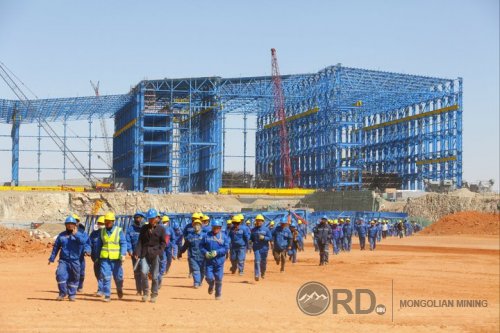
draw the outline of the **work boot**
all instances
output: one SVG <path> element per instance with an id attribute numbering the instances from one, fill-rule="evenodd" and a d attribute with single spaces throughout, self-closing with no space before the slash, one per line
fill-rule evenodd
<path id="1" fill-rule="evenodd" d="M 244 274 L 241 270 L 239 273 L 239 276 L 243 276 Z"/>
<path id="2" fill-rule="evenodd" d="M 84 289 L 81 288 L 77 289 L 77 293 L 81 293 L 83 290 Z"/>
<path id="3" fill-rule="evenodd" d="M 138 291 L 136 294 L 136 296 L 142 296 L 142 292 Z"/>
<path id="4" fill-rule="evenodd" d="M 209 283 L 208 293 L 209 295 L 213 294 L 214 288 L 214 284 L 210 285 Z"/>
<path id="5" fill-rule="evenodd" d="M 98 291 L 95 293 L 96 298 L 97 297 L 103 297 L 104 295 L 102 292 Z"/>
<path id="6" fill-rule="evenodd" d="M 64 296 L 58 296 L 56 299 L 56 301 L 63 301 L 64 300 Z"/>
<path id="7" fill-rule="evenodd" d="M 123 291 L 122 289 L 118 289 L 117 292 L 118 298 L 121 299 L 123 298 Z"/>
<path id="8" fill-rule="evenodd" d="M 259 281 L 259 276 L 255 276 L 255 281 Z"/>
<path id="9" fill-rule="evenodd" d="M 148 298 L 147 294 L 146 294 L 142 296 L 141 302 L 145 302 L 149 299 Z"/>
<path id="10" fill-rule="evenodd" d="M 200 285 L 198 284 L 194 284 L 194 289 L 196 289 L 200 288 Z"/>
<path id="11" fill-rule="evenodd" d="M 110 302 L 111 300 L 110 296 L 105 296 L 104 301 L 105 302 Z"/>
<path id="12" fill-rule="evenodd" d="M 221 296 L 215 296 L 215 300 L 221 300 Z"/>
<path id="13" fill-rule="evenodd" d="M 151 296 L 150 301 L 150 303 L 156 303 L 157 297 L 158 296 Z"/>
<path id="14" fill-rule="evenodd" d="M 264 279 L 265 277 L 265 273 L 261 273 L 261 278 Z"/>
<path id="15" fill-rule="evenodd" d="M 236 267 L 231 267 L 230 270 L 232 274 L 235 274 L 236 270 Z"/>
<path id="16" fill-rule="evenodd" d="M 75 296 L 70 296 L 69 299 L 70 302 L 75 302 L 76 300 Z"/>

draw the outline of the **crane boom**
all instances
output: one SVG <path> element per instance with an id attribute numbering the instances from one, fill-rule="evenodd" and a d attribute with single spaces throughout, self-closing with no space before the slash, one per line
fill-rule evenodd
<path id="1" fill-rule="evenodd" d="M 279 124 L 279 131 L 281 155 L 280 163 L 282 167 L 284 178 L 284 183 L 286 188 L 293 188 L 294 184 L 291 165 L 290 152 L 286 121 L 285 105 L 283 88 L 276 53 L 276 49 L 272 48 L 271 50 L 272 60 L 272 76 L 274 96 L 274 101 L 275 115 Z"/>
<path id="2" fill-rule="evenodd" d="M 94 176 L 84 167 L 71 150 L 69 150 L 64 140 L 59 137 L 55 131 L 44 119 L 40 119 L 40 125 L 57 146 L 63 152 L 70 162 L 85 179 L 93 186 L 95 185 L 98 179 Z M 0 62 L 0 75 L 5 82 L 13 92 L 18 98 L 23 105 L 27 108 L 28 112 L 32 111 L 33 107 L 30 101 L 25 94 L 12 78 L 9 74 L 4 64 Z"/>
<path id="3" fill-rule="evenodd" d="M 108 167 L 112 168 L 112 152 L 111 145 L 108 139 L 108 134 L 106 126 L 105 121 L 103 118 L 99 118 L 99 120 L 101 132 L 104 138 L 104 141 L 106 156 L 105 155 L 106 160 L 104 161 L 108 166 Z M 96 85 L 91 79 L 90 83 L 95 93 L 96 97 L 99 97 L 99 82 L 98 80 Z"/>

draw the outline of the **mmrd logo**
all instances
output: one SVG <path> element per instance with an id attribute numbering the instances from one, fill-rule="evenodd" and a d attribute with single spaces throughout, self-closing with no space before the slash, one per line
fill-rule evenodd
<path id="1" fill-rule="evenodd" d="M 301 287 L 298 292 L 296 298 L 298 307 L 302 310 L 301 311 L 308 315 L 314 316 L 319 315 L 326 311 L 330 304 L 330 294 L 327 288 L 322 284 L 318 282 L 308 282 Z"/>
<path id="2" fill-rule="evenodd" d="M 314 316 L 319 315 L 326 311 L 331 302 L 333 306 L 333 314 L 338 314 L 341 307 L 347 314 L 369 314 L 374 312 L 380 315 L 386 314 L 386 309 L 385 305 L 376 303 L 376 297 L 373 291 L 369 289 L 355 289 L 354 293 L 348 289 L 333 289 L 331 297 L 327 288 L 322 284 L 318 282 L 308 282 L 301 287 L 297 294 L 297 304 L 301 311 L 308 315 Z"/>

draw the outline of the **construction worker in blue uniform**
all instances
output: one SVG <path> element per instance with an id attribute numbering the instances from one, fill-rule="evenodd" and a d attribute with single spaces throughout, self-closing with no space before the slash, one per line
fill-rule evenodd
<path id="1" fill-rule="evenodd" d="M 367 233 L 367 229 L 365 224 L 364 223 L 363 219 L 359 219 L 357 222 L 356 226 L 356 230 L 358 234 L 360 247 L 360 250 L 365 250 L 365 245 Z"/>
<path id="2" fill-rule="evenodd" d="M 342 232 L 340 238 L 340 242 L 339 247 L 340 251 L 344 251 L 344 237 L 343 230 L 344 222 L 344 218 L 341 218 L 339 219 L 338 228 L 339 226 Z"/>
<path id="3" fill-rule="evenodd" d="M 375 219 L 375 224 L 377 228 L 377 237 L 376 235 L 377 242 L 380 242 L 382 237 L 382 226 L 381 221 L 382 223 L 383 219 Z"/>
<path id="4" fill-rule="evenodd" d="M 205 234 L 206 233 L 210 232 L 212 228 L 211 229 L 210 222 L 210 217 L 207 215 L 201 214 L 202 230 Z"/>
<path id="5" fill-rule="evenodd" d="M 308 238 L 307 237 L 307 226 L 303 221 L 299 219 L 297 223 L 298 226 L 297 229 L 298 230 L 301 237 L 300 238 L 299 247 L 299 251 L 304 251 L 304 239 Z"/>
<path id="6" fill-rule="evenodd" d="M 221 299 L 222 286 L 222 282 L 224 271 L 224 263 L 226 258 L 226 254 L 229 250 L 230 245 L 230 241 L 226 234 L 221 232 L 222 224 L 223 224 L 221 220 L 216 220 L 212 222 L 212 230 L 205 235 L 200 245 L 201 251 L 206 260 L 205 267 L 205 277 L 208 284 L 208 293 L 212 295 L 215 287 L 215 299 L 217 300 Z"/>
<path id="7" fill-rule="evenodd" d="M 264 217 L 260 214 L 256 216 L 254 229 L 252 228 L 250 236 L 252 243 L 252 247 L 254 254 L 254 271 L 255 281 L 259 281 L 260 278 L 265 278 L 265 276 L 267 265 L 267 260 L 269 249 L 269 243 L 272 239 L 272 235 L 270 230 L 264 226 Z"/>
<path id="8" fill-rule="evenodd" d="M 196 212 L 192 214 L 191 219 L 191 223 L 187 223 L 184 227 L 183 231 L 183 235 L 184 241 L 185 241 L 188 234 L 193 232 L 194 230 L 193 223 L 195 220 L 199 220 L 201 224 L 201 219 L 203 216 L 203 214 Z M 188 259 L 189 275 L 187 276 L 191 277 L 192 276 L 192 272 L 191 261 L 189 261 L 190 250 L 189 252 L 188 250 Z M 179 251 L 178 258 L 181 258 L 184 251 Z"/>
<path id="9" fill-rule="evenodd" d="M 159 279 L 159 285 L 161 288 L 162 279 L 163 275 L 167 274 L 170 268 L 172 261 L 172 238 L 173 230 L 170 226 L 170 221 L 169 217 L 165 215 L 161 219 L 161 221 L 165 230 L 166 240 L 167 244 L 165 248 L 164 255 L 164 260 L 161 266 L 160 264 Z"/>
<path id="10" fill-rule="evenodd" d="M 273 243 L 273 256 L 275 260 L 277 265 L 280 265 L 280 272 L 284 272 L 285 270 L 286 257 L 287 253 L 291 248 L 292 241 L 293 237 L 288 227 L 288 223 L 287 218 L 283 218 L 280 222 L 280 225 L 274 229 L 272 233 Z"/>
<path id="11" fill-rule="evenodd" d="M 313 230 L 314 240 L 318 247 L 320 254 L 320 266 L 328 264 L 329 246 L 330 241 L 331 243 L 332 235 L 332 230 L 329 224 L 328 225 L 328 220 L 327 216 L 323 216 L 320 221 L 320 223 L 315 226 Z"/>
<path id="12" fill-rule="evenodd" d="M 200 287 L 202 283 L 205 273 L 205 257 L 201 250 L 201 243 L 205 235 L 205 234 L 202 230 L 202 225 L 201 220 L 197 219 L 192 221 L 193 231 L 188 233 L 184 238 L 184 244 L 180 252 L 182 253 L 188 250 L 188 256 L 189 266 L 192 271 L 193 283 L 193 287 L 196 289 Z"/>
<path id="13" fill-rule="evenodd" d="M 133 217 L 133 223 L 129 225 L 126 231 L 127 250 L 132 259 L 132 266 L 133 270 L 136 289 L 136 295 L 141 296 L 142 294 L 142 288 L 141 273 L 139 265 L 137 263 L 138 260 L 132 255 L 137 245 L 139 238 L 140 231 L 143 224 L 143 220 L 145 217 L 144 213 L 137 211 Z"/>
<path id="14" fill-rule="evenodd" d="M 232 222 L 232 226 L 229 232 L 228 236 L 231 242 L 230 249 L 230 256 L 231 266 L 230 271 L 234 275 L 237 269 L 241 277 L 244 272 L 244 265 L 246 257 L 246 253 L 250 237 L 250 232 L 246 226 L 242 225 L 241 221 L 238 216 L 234 216 Z"/>
<path id="15" fill-rule="evenodd" d="M 85 231 L 85 225 L 81 223 L 80 217 L 76 214 L 72 214 L 73 218 L 76 220 L 78 233 L 82 234 L 85 239 L 85 244 L 81 246 L 80 263 L 80 275 L 79 282 L 77 290 L 77 292 L 81 292 L 83 290 L 83 286 L 85 278 L 86 265 L 85 256 L 85 249 L 90 249 L 90 240 L 87 233 Z"/>
<path id="16" fill-rule="evenodd" d="M 375 250 L 376 246 L 377 239 L 378 227 L 377 228 L 376 223 L 373 219 L 370 223 L 370 227 L 369 227 L 367 232 L 371 251 Z"/>
<path id="17" fill-rule="evenodd" d="M 353 229 L 350 218 L 346 218 L 345 223 L 343 226 L 344 242 L 344 250 L 350 253 L 352 241 L 352 237 Z"/>
<path id="18" fill-rule="evenodd" d="M 272 234 L 275 228 L 275 224 L 274 220 L 271 220 L 269 224 L 268 229 L 270 230 L 271 234 Z M 269 243 L 271 251 L 273 248 L 273 240 L 271 238 L 271 240 Z"/>
<path id="19" fill-rule="evenodd" d="M 290 225 L 290 231 L 292 235 L 292 239 L 291 248 L 288 252 L 289 259 L 292 263 L 296 263 L 297 261 L 297 253 L 300 249 L 300 248 L 302 241 L 302 236 L 298 229 L 298 224 L 294 223 L 293 221 Z"/>
<path id="20" fill-rule="evenodd" d="M 102 282 L 100 278 L 100 264 L 99 260 L 100 256 L 100 253 L 97 248 L 97 240 L 100 238 L 101 230 L 105 227 L 104 222 L 104 216 L 99 216 L 94 226 L 94 230 L 91 233 L 89 237 L 91 250 L 91 259 L 93 262 L 93 268 L 94 272 L 97 282 L 98 286 L 97 291 L 94 295 L 100 297 L 104 295 L 103 291 Z"/>
<path id="21" fill-rule="evenodd" d="M 400 219 L 396 226 L 397 233 L 399 238 L 403 238 L 404 236 L 404 230 L 403 221 L 401 220 Z"/>
<path id="22" fill-rule="evenodd" d="M 180 226 L 179 223 L 173 223 L 172 227 L 174 231 L 172 242 L 173 246 L 173 260 L 175 260 L 178 256 L 179 251 L 182 246 L 183 238 L 183 234 Z"/>
<path id="23" fill-rule="evenodd" d="M 342 248 L 343 232 L 343 228 L 339 223 L 339 222 L 336 218 L 333 222 L 332 229 L 332 237 L 333 251 L 335 255 L 338 255 Z"/>
<path id="24" fill-rule="evenodd" d="M 75 301 L 76 294 L 80 275 L 80 258 L 82 245 L 84 248 L 85 252 L 88 256 L 90 253 L 90 249 L 82 233 L 78 232 L 75 219 L 71 216 L 68 216 L 65 221 L 66 230 L 58 235 L 54 244 L 52 252 L 48 262 L 49 266 L 54 261 L 60 250 L 58 266 L 56 272 L 56 280 L 58 283 L 59 294 L 57 298 L 58 301 L 62 301 L 67 295 L 70 301 Z"/>
<path id="25" fill-rule="evenodd" d="M 105 228 L 101 229 L 101 236 L 97 241 L 97 248 L 100 254 L 100 278 L 102 282 L 104 297 L 105 295 L 104 302 L 111 302 L 111 279 L 113 276 L 116 285 L 117 293 L 119 299 L 123 299 L 123 269 L 122 264 L 126 257 L 128 248 L 126 239 L 121 228 L 114 225 L 115 221 L 115 213 L 109 212 L 104 215 L 105 224 Z"/>

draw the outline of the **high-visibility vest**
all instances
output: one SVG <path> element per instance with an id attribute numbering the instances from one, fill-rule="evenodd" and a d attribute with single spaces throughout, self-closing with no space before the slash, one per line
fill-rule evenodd
<path id="1" fill-rule="evenodd" d="M 101 239 L 103 245 L 100 254 L 100 258 L 114 260 L 120 259 L 120 235 L 121 229 L 120 227 L 116 227 L 109 237 L 105 227 L 101 231 Z"/>

